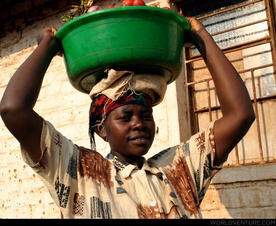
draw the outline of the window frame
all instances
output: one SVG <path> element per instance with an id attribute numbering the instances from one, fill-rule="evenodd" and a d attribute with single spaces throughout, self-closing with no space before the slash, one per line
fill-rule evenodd
<path id="1" fill-rule="evenodd" d="M 176 2 L 174 3 L 185 16 L 194 16 L 201 20 L 205 19 L 207 17 L 213 16 L 235 9 L 260 2 L 264 2 L 266 9 L 267 18 L 263 21 L 267 21 L 269 36 L 256 40 L 243 43 L 242 44 L 224 48 L 221 49 L 226 55 L 244 49 L 249 48 L 267 43 L 269 43 L 271 48 L 272 63 L 264 66 L 273 68 L 274 79 L 276 82 L 276 49 L 275 45 L 276 41 L 275 16 L 275 0 L 255 0 L 251 1 L 245 0 L 219 1 L 222 2 L 221 8 L 214 8 L 212 12 L 206 12 L 205 16 L 202 13 L 203 10 L 213 3 L 214 7 L 218 1 L 213 1 L 191 0 L 193 1 Z M 190 49 L 186 48 L 184 50 L 185 61 L 184 65 L 185 65 L 184 75 L 185 79 L 184 83 L 186 87 L 184 91 L 186 94 L 186 100 L 188 108 L 187 115 L 188 113 L 188 128 L 182 133 L 181 137 L 185 138 L 199 131 L 200 126 L 198 119 L 198 114 L 205 112 L 209 112 L 209 121 L 213 120 L 212 115 L 212 111 L 219 111 L 221 107 L 208 105 L 208 108 L 200 109 L 196 109 L 196 100 L 194 88 L 195 83 L 193 80 L 193 69 L 190 65 L 196 61 L 202 60 L 202 58 L 199 54 L 192 56 Z M 256 121 L 253 126 L 255 126 L 257 132 L 254 139 L 256 139 L 259 147 L 259 159 L 250 163 L 241 157 L 242 155 L 246 156 L 246 154 L 242 154 L 237 145 L 234 149 L 235 163 L 226 163 L 225 167 L 241 165 L 256 164 L 276 161 L 274 155 L 265 157 L 264 154 L 263 140 L 267 138 L 261 137 L 266 133 L 262 133 L 260 122 L 260 105 L 268 101 L 276 101 L 276 94 L 273 95 L 262 97 L 253 96 L 252 101 L 256 114 Z M 252 73 L 256 70 L 260 69 L 260 67 L 253 67 L 249 70 L 237 71 L 241 74 L 246 73 Z M 207 89 L 211 89 L 210 86 L 211 79 L 206 81 Z M 202 17 L 197 17 L 196 14 L 192 14 L 191 12 L 201 12 Z M 252 77 L 253 87 L 256 88 L 254 73 Z M 213 36 L 217 35 L 219 32 L 210 34 Z M 249 22 L 246 26 L 250 26 Z M 252 91 L 255 93 L 256 89 Z"/>

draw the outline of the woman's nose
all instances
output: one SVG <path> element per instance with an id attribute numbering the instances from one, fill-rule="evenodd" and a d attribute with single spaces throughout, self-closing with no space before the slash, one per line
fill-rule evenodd
<path id="1" fill-rule="evenodd" d="M 143 119 L 142 119 L 139 117 L 133 117 L 132 122 L 132 128 L 135 129 L 140 129 L 144 127 L 144 123 Z"/>

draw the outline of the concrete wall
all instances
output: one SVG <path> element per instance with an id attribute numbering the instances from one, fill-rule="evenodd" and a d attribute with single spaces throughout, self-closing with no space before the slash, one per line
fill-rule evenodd
<path id="1" fill-rule="evenodd" d="M 275 218 L 276 214 L 275 170 L 276 164 L 255 165 L 244 167 L 224 168 L 214 179 L 201 206 L 204 218 L 216 218 L 220 219 L 227 218 Z M 43 184 L 37 176 L 22 160 L 18 142 L 6 128 L 1 118 L 0 120 L 0 218 L 59 218 L 60 214 Z M 75 90 L 68 81 L 63 58 L 56 56 L 51 63 L 44 80 L 39 98 L 35 107 L 36 111 L 50 121 L 65 135 L 78 144 L 89 147 L 88 126 L 88 113 L 90 100 L 88 96 Z M 0 97 L 1 97 L 10 78 L 23 61 L 29 56 L 36 46 L 36 34 L 45 26 L 52 25 L 58 28 L 61 26 L 60 18 L 63 13 L 59 13 L 38 21 L 17 31 L 11 32 L 0 40 L 1 55 L 0 64 Z M 154 108 L 154 114 L 158 128 L 155 141 L 150 155 L 161 149 L 179 142 L 180 138 L 178 129 L 179 125 L 178 120 L 176 98 L 176 82 L 168 86 L 166 97 L 162 103 Z M 108 151 L 107 144 L 97 139 L 98 151 L 104 154 Z M 184 78 L 179 77 L 179 81 Z"/>

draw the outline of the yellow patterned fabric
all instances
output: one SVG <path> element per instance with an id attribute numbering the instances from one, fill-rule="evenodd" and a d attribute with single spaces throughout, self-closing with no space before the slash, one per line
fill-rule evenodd
<path id="1" fill-rule="evenodd" d="M 124 162 L 110 153 L 105 158 L 99 153 L 90 149 L 77 146 L 55 129 L 51 123 L 44 121 L 41 140 L 41 148 L 44 152 L 41 159 L 38 163 L 33 163 L 22 148 L 22 155 L 24 160 L 40 177 L 48 189 L 53 199 L 65 218 L 119 219 L 142 219 L 146 218 L 155 219 L 175 219 L 179 218 L 186 219 L 194 219 L 201 218 L 199 206 L 213 177 L 222 167 L 213 167 L 214 149 L 213 122 L 209 123 L 206 129 L 192 136 L 190 140 L 162 151 L 148 159 L 143 158 L 143 166 L 140 170 L 135 166 Z"/>

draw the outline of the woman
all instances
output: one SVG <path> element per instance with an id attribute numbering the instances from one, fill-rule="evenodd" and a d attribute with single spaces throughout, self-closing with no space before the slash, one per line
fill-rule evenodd
<path id="1" fill-rule="evenodd" d="M 40 32 L 38 38 L 38 46 L 23 64 L 16 71 L 8 84 L 2 99 L 0 107 L 1 116 L 6 126 L 20 143 L 24 160 L 42 179 L 60 210 L 63 218 L 201 218 L 200 205 L 212 178 L 221 168 L 231 151 L 247 132 L 255 119 L 255 115 L 250 98 L 242 80 L 236 70 L 216 44 L 211 36 L 200 22 L 194 18 L 186 18 L 191 26 L 191 33 L 185 33 L 185 41 L 194 44 L 202 55 L 213 79 L 222 112 L 222 117 L 215 121 L 209 123 L 205 129 L 195 134 L 187 141 L 164 150 L 147 160 L 143 156 L 150 150 L 154 137 L 155 125 L 152 113 L 153 107 L 156 103 L 151 93 L 141 92 L 131 87 L 126 89 L 113 99 L 102 90 L 91 94 L 92 101 L 90 109 L 90 131 L 92 149 L 78 146 L 58 132 L 51 123 L 45 120 L 33 110 L 38 97 L 45 73 L 53 57 L 62 50 L 61 44 L 54 36 L 56 29 L 49 26 Z M 105 158 L 94 149 L 94 132 L 110 145 L 110 152 Z"/>

